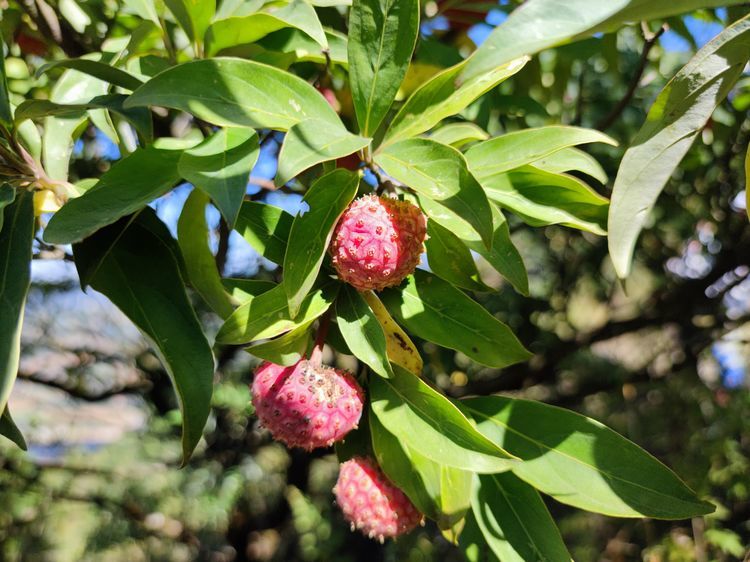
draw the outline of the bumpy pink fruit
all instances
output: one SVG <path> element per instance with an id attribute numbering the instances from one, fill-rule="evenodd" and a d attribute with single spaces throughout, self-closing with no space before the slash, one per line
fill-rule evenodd
<path id="1" fill-rule="evenodd" d="M 337 482 L 333 490 L 337 502 L 346 518 L 351 524 L 352 530 L 357 529 L 371 538 L 377 538 L 382 542 L 387 538 L 393 538 L 410 531 L 423 521 L 423 517 L 403 492 L 389 481 L 376 463 L 371 458 L 355 457 L 341 465 Z"/>
<path id="2" fill-rule="evenodd" d="M 398 285 L 419 263 L 426 234 L 426 218 L 419 208 L 408 202 L 368 195 L 352 202 L 337 223 L 330 248 L 334 266 L 340 278 L 360 290 L 381 290 L 386 287 Z"/>
<path id="3" fill-rule="evenodd" d="M 361 416 L 364 402 L 364 392 L 350 373 L 325 366 L 315 366 L 306 360 L 302 360 L 289 368 L 265 361 L 256 371 L 252 386 L 252 403 L 261 422 L 271 433 L 274 438 L 292 447 L 298 447 L 308 450 L 328 446 L 340 440 L 351 430 L 356 428 Z"/>

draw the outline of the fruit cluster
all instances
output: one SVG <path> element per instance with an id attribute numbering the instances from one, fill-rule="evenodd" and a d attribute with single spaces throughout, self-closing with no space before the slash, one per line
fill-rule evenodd
<path id="1" fill-rule="evenodd" d="M 319 359 L 303 359 L 292 366 L 284 366 L 266 362 L 256 370 L 252 386 L 252 401 L 261 424 L 278 440 L 289 446 L 310 450 L 331 445 L 344 439 L 351 430 L 356 429 L 361 417 L 365 401 L 364 390 L 350 373 L 320 364 Z M 359 290 L 378 290 L 398 284 L 414 270 L 419 261 L 426 233 L 426 219 L 418 208 L 407 202 L 373 196 L 366 196 L 353 202 L 341 217 L 335 229 L 330 249 L 338 276 Z M 337 502 L 351 527 L 381 541 L 409 532 L 422 521 L 423 517 L 404 493 L 391 483 L 375 461 L 367 457 L 357 456 L 341 464 L 338 480 L 333 490 Z"/>

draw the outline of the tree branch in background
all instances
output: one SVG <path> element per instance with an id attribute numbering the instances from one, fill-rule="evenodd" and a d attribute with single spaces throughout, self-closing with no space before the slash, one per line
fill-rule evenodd
<path id="1" fill-rule="evenodd" d="M 643 47 L 638 65 L 625 94 L 611 111 L 602 119 L 596 124 L 595 128 L 602 131 L 607 129 L 614 124 L 631 101 L 640 82 L 648 62 L 648 55 L 662 34 L 669 29 L 665 23 L 654 33 L 650 32 L 643 21 L 642 26 L 645 41 Z"/>

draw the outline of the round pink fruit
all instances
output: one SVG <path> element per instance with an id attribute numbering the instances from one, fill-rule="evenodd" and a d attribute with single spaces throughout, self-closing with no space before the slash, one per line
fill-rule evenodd
<path id="1" fill-rule="evenodd" d="M 305 359 L 288 368 L 265 361 L 256 371 L 252 386 L 252 403 L 261 422 L 270 432 L 274 438 L 292 447 L 298 447 L 308 450 L 328 446 L 340 440 L 351 430 L 356 428 L 361 416 L 364 400 L 364 392 L 352 375 L 344 371 L 325 366 L 315 366 Z"/>
<path id="2" fill-rule="evenodd" d="M 334 266 L 340 279 L 360 290 L 379 290 L 400 284 L 405 277 L 414 271 L 420 260 L 426 233 L 426 218 L 419 208 L 409 202 L 369 195 L 352 202 L 337 223 L 330 248 Z"/>
<path id="3" fill-rule="evenodd" d="M 376 538 L 383 542 L 385 538 L 393 538 L 409 532 L 424 520 L 422 515 L 403 492 L 389 481 L 376 463 L 371 458 L 355 457 L 341 465 L 337 482 L 333 490 L 335 495 L 336 501 L 353 530 L 357 529 L 371 538 Z"/>

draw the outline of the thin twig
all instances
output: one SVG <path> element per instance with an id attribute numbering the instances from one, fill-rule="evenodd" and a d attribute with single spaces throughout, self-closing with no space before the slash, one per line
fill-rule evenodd
<path id="1" fill-rule="evenodd" d="M 653 34 L 644 27 L 644 43 L 639 62 L 635 72 L 629 84 L 628 89 L 623 97 L 611 111 L 611 112 L 602 119 L 596 124 L 595 128 L 599 130 L 606 130 L 616 122 L 630 102 L 641 80 L 647 64 L 650 51 L 664 32 L 668 30 L 668 26 L 664 24 Z"/>

